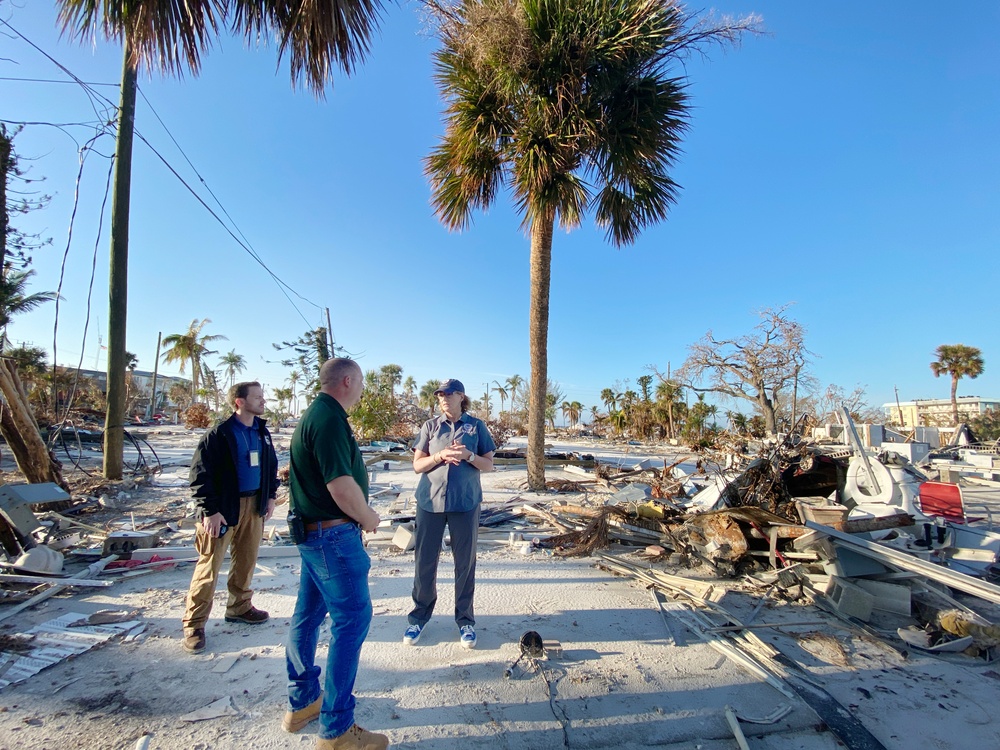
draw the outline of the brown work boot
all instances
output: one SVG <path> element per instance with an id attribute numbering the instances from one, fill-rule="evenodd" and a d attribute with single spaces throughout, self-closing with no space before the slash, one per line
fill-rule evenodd
<path id="1" fill-rule="evenodd" d="M 185 629 L 182 645 L 185 651 L 194 654 L 200 653 L 206 649 L 206 637 L 204 628 L 195 628 L 193 629 Z"/>
<path id="2" fill-rule="evenodd" d="M 386 750 L 390 744 L 386 735 L 369 732 L 355 723 L 347 732 L 333 739 L 319 739 L 316 746 L 316 750 Z"/>
<path id="3" fill-rule="evenodd" d="M 257 609 L 251 606 L 251 608 L 242 614 L 238 615 L 226 615 L 224 620 L 228 623 L 260 624 L 266 622 L 269 618 L 269 614 L 262 610 Z"/>
<path id="4" fill-rule="evenodd" d="M 303 708 L 295 711 L 286 711 L 282 722 L 282 726 L 285 731 L 290 733 L 294 733 L 298 732 L 320 715 L 323 698 L 322 693 L 314 702 Z"/>

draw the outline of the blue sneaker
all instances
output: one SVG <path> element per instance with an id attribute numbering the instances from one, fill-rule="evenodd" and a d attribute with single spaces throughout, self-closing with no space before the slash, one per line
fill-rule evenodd
<path id="1" fill-rule="evenodd" d="M 404 644 L 412 646 L 416 644 L 419 640 L 421 635 L 422 629 L 422 625 L 413 624 L 408 627 L 405 632 L 402 640 Z"/>
<path id="2" fill-rule="evenodd" d="M 460 644 L 465 648 L 470 649 L 475 648 L 477 640 L 476 634 L 473 625 L 464 625 L 459 628 L 460 632 Z"/>

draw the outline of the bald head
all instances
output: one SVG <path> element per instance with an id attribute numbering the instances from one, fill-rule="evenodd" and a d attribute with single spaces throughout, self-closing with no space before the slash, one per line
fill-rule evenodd
<path id="1" fill-rule="evenodd" d="M 319 373 L 321 391 L 333 397 L 346 409 L 352 408 L 360 399 L 363 388 L 363 376 L 360 366 L 350 358 L 335 358 L 327 361 L 322 365 Z"/>

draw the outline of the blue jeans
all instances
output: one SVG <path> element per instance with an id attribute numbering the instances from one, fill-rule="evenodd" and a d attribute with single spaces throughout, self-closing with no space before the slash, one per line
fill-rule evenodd
<path id="1" fill-rule="evenodd" d="M 368 633 L 373 613 L 368 583 L 370 559 L 363 546 L 360 529 L 354 522 L 308 533 L 306 541 L 298 546 L 302 562 L 299 589 L 286 648 L 289 706 L 292 711 L 300 710 L 314 702 L 320 695 L 320 668 L 314 664 L 320 626 L 329 613 L 331 636 L 325 673 L 320 735 L 324 739 L 336 738 L 354 725 L 355 699 L 353 693 L 362 645 Z"/>

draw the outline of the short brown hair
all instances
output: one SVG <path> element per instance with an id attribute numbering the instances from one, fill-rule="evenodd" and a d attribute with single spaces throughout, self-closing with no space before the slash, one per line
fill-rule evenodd
<path id="1" fill-rule="evenodd" d="M 251 387 L 256 387 L 261 388 L 261 384 L 257 381 L 246 381 L 234 384 L 230 389 L 229 394 L 229 403 L 235 410 L 236 406 L 236 400 L 240 398 L 245 399 L 247 398 Z"/>

